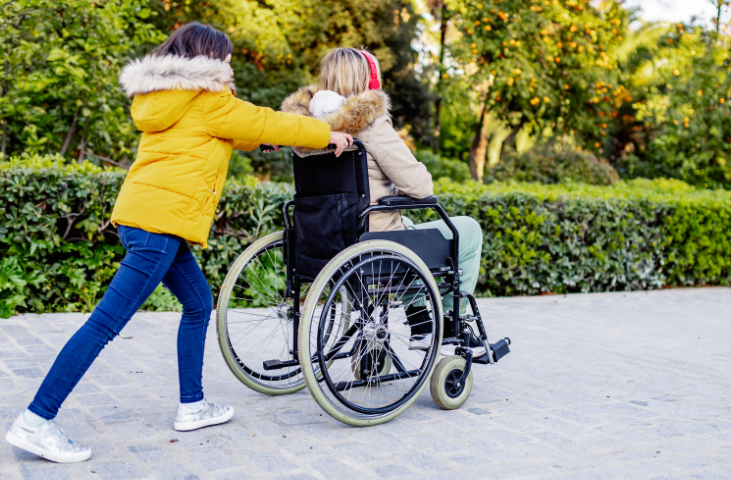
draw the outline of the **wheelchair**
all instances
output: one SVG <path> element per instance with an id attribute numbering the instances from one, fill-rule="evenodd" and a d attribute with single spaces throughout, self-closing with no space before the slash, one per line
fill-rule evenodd
<path id="1" fill-rule="evenodd" d="M 469 397 L 473 382 L 473 364 L 493 364 L 509 352 L 508 337 L 490 345 L 474 296 L 460 290 L 460 271 L 458 263 L 459 234 L 434 196 L 421 199 L 402 196 L 387 196 L 370 206 L 367 159 L 364 145 L 358 140 L 338 158 L 332 153 L 301 158 L 293 153 L 295 197 L 283 207 L 285 230 L 259 238 L 234 261 L 223 283 L 217 303 L 217 334 L 223 357 L 234 375 L 250 388 L 262 393 L 274 395 L 293 393 L 307 386 L 318 404 L 335 419 L 353 426 L 377 425 L 389 421 L 405 411 L 429 385 L 433 400 L 443 409 L 458 409 Z M 370 213 L 413 209 L 434 209 L 446 223 L 454 237 L 448 240 L 439 230 L 367 231 Z M 419 323 L 432 333 L 429 343 L 413 349 L 410 342 L 414 320 L 418 315 Z M 476 328 L 487 352 L 476 358 L 468 342 Z M 442 313 L 442 295 L 453 295 L 455 308 Z M 462 300 L 468 303 L 472 314 L 459 315 Z M 440 359 L 442 350 L 453 348 L 453 354 Z"/>

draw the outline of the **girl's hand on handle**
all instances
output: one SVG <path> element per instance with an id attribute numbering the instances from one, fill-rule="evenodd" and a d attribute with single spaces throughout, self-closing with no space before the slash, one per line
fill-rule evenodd
<path id="1" fill-rule="evenodd" d="M 343 151 L 343 150 L 352 144 L 353 140 L 351 135 L 345 133 L 335 132 L 331 132 L 330 140 L 330 144 L 335 145 L 335 154 L 338 158 Z"/>

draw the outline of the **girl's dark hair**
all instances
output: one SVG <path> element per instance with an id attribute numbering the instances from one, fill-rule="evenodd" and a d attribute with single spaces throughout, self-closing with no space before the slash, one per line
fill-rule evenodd
<path id="1" fill-rule="evenodd" d="M 154 49 L 153 54 L 158 56 L 175 55 L 190 58 L 203 55 L 214 59 L 225 60 L 226 57 L 233 52 L 233 46 L 229 38 L 223 33 L 207 25 L 203 25 L 197 22 L 192 22 L 181 27 L 171 34 L 169 38 L 161 45 Z"/>

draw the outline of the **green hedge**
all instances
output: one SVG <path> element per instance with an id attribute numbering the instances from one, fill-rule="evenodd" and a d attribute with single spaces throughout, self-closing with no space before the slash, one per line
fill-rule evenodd
<path id="1" fill-rule="evenodd" d="M 523 182 L 536 182 L 548 184 L 555 184 L 568 180 L 595 185 L 610 185 L 620 180 L 618 173 L 606 160 L 598 159 L 591 151 L 585 150 L 578 151 L 575 147 L 558 142 L 541 143 L 526 152 L 520 153 L 509 147 L 505 153 L 505 158 L 501 159 L 499 163 L 486 171 L 486 176 L 482 179 L 486 183 L 512 180 Z"/>
<path id="2" fill-rule="evenodd" d="M 509 183 L 497 183 L 486 186 L 471 182 L 459 184 L 443 179 L 436 183 L 440 201 L 451 215 L 470 215 L 482 224 L 485 236 L 478 293 L 482 295 L 504 295 L 650 289 L 671 286 L 707 284 L 724 285 L 731 283 L 731 192 L 698 190 L 678 181 L 656 180 L 636 180 L 603 187 L 574 184 L 548 185 Z M 0 187 L 4 201 L 0 206 L 0 317 L 20 312 L 90 311 L 99 299 L 125 253 L 108 218 L 126 171 L 104 170 L 89 164 L 63 165 L 60 157 L 23 157 L 0 162 Z M 290 184 L 260 183 L 248 176 L 244 181 L 229 180 L 211 232 L 210 248 L 194 249 L 216 294 L 231 262 L 254 239 L 282 227 L 281 205 L 294 193 Z M 432 220 L 434 213 L 418 213 L 415 220 Z M 170 305 L 167 296 L 150 304 Z"/>

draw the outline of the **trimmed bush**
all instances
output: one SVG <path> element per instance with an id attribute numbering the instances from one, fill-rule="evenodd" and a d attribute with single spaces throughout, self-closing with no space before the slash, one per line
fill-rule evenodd
<path id="1" fill-rule="evenodd" d="M 696 189 L 676 180 L 635 180 L 602 187 L 574 184 L 547 185 L 519 183 L 461 184 L 442 179 L 436 185 L 440 201 L 451 215 L 469 215 L 481 222 L 484 232 L 481 272 L 478 288 L 479 295 L 503 295 L 633 290 L 704 284 L 723 285 L 731 284 L 731 192 Z M 5 201 L 0 206 L 0 315 L 6 317 L 18 312 L 90 311 L 98 302 L 125 253 L 109 220 L 114 200 L 127 172 L 118 170 L 104 170 L 88 164 L 63 165 L 61 158 L 26 156 L 0 162 L 0 187 Z M 193 248 L 216 295 L 230 264 L 253 240 L 283 227 L 281 207 L 294 193 L 291 184 L 261 183 L 248 176 L 246 180 L 229 179 L 212 230 L 208 249 Z M 145 308 L 170 308 L 171 300 L 162 291 Z M 418 222 L 435 219 L 433 211 L 408 214 Z"/>
<path id="2" fill-rule="evenodd" d="M 568 180 L 595 185 L 611 185 L 620 179 L 619 175 L 607 161 L 598 159 L 593 153 L 586 150 L 578 151 L 573 147 L 562 144 L 553 143 L 537 146 L 523 153 L 518 153 L 512 148 L 506 151 L 505 158 L 492 168 L 487 171 L 485 182 L 514 180 L 524 182 L 538 182 L 546 184 L 560 183 Z"/>
<path id="3" fill-rule="evenodd" d="M 500 295 L 638 290 L 703 284 L 726 285 L 731 284 L 731 193 L 721 190 L 716 191 L 696 189 L 678 180 L 652 180 L 639 179 L 604 187 L 575 184 L 550 185 L 511 183 L 484 185 L 473 183 L 462 185 L 441 181 L 437 186 L 442 204 L 450 215 L 468 215 L 479 220 L 484 232 L 481 275 L 477 290 L 483 295 Z"/>

